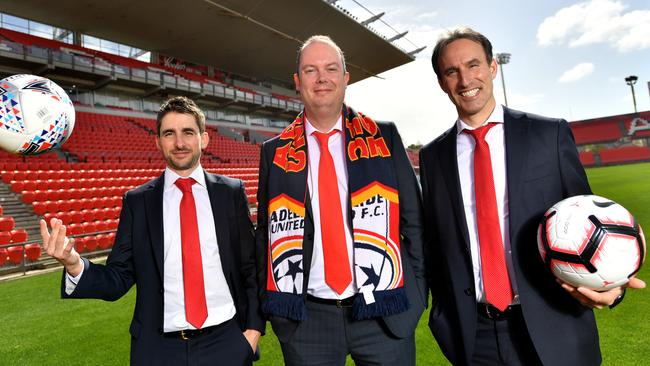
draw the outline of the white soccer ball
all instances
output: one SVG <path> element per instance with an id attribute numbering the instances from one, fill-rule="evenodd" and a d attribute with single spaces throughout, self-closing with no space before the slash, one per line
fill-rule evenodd
<path id="1" fill-rule="evenodd" d="M 19 74 L 0 80 L 0 148 L 12 153 L 27 155 L 40 154 L 61 146 L 68 138 L 73 131 L 75 120 L 75 113 L 73 103 L 63 89 L 50 80 L 39 76 L 23 74 Z"/>
<path id="2" fill-rule="evenodd" d="M 608 199 L 593 195 L 584 195 L 568 198 L 557 203 L 546 212 L 538 229 L 538 248 L 542 258 L 556 277 L 576 287 L 580 286 L 599 291 L 603 291 L 626 284 L 631 276 L 638 272 L 644 260 L 646 248 L 644 236 L 641 228 L 632 215 L 622 206 Z"/>

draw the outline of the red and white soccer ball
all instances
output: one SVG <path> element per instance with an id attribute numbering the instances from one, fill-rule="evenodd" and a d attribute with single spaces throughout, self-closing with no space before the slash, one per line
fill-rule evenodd
<path id="1" fill-rule="evenodd" d="M 61 146 L 68 138 L 72 132 L 75 124 L 75 113 L 73 103 L 63 89 L 50 80 L 39 76 L 23 74 L 19 74 L 0 80 L 0 148 L 12 153 L 27 155 L 40 154 Z"/>
<path id="2" fill-rule="evenodd" d="M 631 276 L 638 272 L 644 260 L 646 247 L 642 229 L 631 214 L 622 206 L 608 199 L 593 195 L 583 195 L 568 198 L 557 203 L 546 212 L 538 229 L 538 248 L 542 258 L 556 277 L 576 287 L 580 286 L 599 291 L 603 291 L 626 284 Z"/>

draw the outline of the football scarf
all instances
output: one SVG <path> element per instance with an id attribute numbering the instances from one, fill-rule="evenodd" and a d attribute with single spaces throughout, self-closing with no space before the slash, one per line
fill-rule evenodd
<path id="1" fill-rule="evenodd" d="M 409 305 L 403 286 L 403 272 L 400 248 L 400 237 L 399 224 L 400 218 L 397 182 L 392 157 L 378 126 L 373 120 L 343 105 L 343 127 L 346 165 L 348 173 L 353 237 L 353 279 L 359 292 L 353 304 L 353 316 L 357 320 L 400 313 L 408 309 Z M 303 262 L 303 245 L 306 211 L 308 166 L 307 161 L 307 143 L 304 114 L 300 113 L 293 122 L 282 131 L 269 171 L 268 188 L 268 220 L 267 295 L 263 301 L 263 311 L 268 314 L 299 320 L 305 319 L 304 267 L 311 264 Z"/>

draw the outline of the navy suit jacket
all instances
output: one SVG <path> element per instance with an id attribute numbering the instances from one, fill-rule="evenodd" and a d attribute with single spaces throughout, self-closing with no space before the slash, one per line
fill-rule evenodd
<path id="1" fill-rule="evenodd" d="M 392 335 L 401 338 L 412 335 L 420 317 L 427 303 L 427 292 L 424 263 L 421 195 L 417 180 L 407 156 L 395 124 L 378 122 L 382 136 L 391 152 L 397 178 L 400 209 L 401 252 L 404 271 L 404 286 L 410 305 L 407 311 L 382 318 Z M 266 281 L 266 274 L 268 239 L 268 190 L 269 168 L 273 162 L 276 148 L 280 145 L 279 137 L 276 137 L 265 142 L 261 152 L 259 185 L 258 190 L 258 224 L 256 235 L 260 284 L 263 297 Z M 304 267 L 304 278 L 308 279 L 312 259 L 314 232 L 313 216 L 310 202 L 307 198 L 304 239 L 303 243 Z M 286 318 L 271 316 L 270 320 L 275 333 L 281 341 L 288 341 L 299 323 Z M 352 207 L 348 204 L 350 227 L 352 227 Z M 304 296 L 307 291 L 308 281 L 304 280 L 302 292 Z M 307 168 L 301 173 L 307 175 Z M 304 176 L 304 182 L 308 181 Z"/>
<path id="2" fill-rule="evenodd" d="M 540 259 L 536 242 L 536 230 L 544 212 L 558 201 L 571 196 L 591 193 L 587 178 L 579 159 L 572 134 L 566 121 L 547 118 L 504 108 L 504 125 L 509 214 L 509 232 L 514 271 L 524 319 L 538 356 L 545 365 L 595 365 L 601 362 L 598 335 L 593 312 L 574 299 L 556 283 L 554 277 Z M 477 316 L 472 262 L 459 179 L 456 150 L 457 130 L 455 126 L 420 150 L 420 172 L 425 208 L 425 234 L 427 238 L 428 281 L 433 300 L 429 325 L 444 354 L 453 364 L 467 365 L 473 353 Z"/>
<path id="3" fill-rule="evenodd" d="M 65 293 L 65 276 L 62 282 L 62 298 L 97 298 L 110 301 L 120 299 L 135 283 L 137 287 L 136 305 L 130 328 L 131 340 L 131 364 L 150 364 L 153 356 L 163 347 L 163 318 L 164 300 L 163 273 L 164 269 L 163 200 L 164 175 L 126 193 L 124 198 L 115 243 L 105 265 L 97 265 L 84 259 L 85 269 L 79 283 L 70 296 Z M 241 181 L 223 176 L 205 173 L 207 188 L 213 213 L 222 268 L 236 308 L 235 319 L 242 330 L 251 329 L 264 330 L 264 323 L 259 305 L 255 266 L 253 226 L 250 219 L 244 187 Z"/>

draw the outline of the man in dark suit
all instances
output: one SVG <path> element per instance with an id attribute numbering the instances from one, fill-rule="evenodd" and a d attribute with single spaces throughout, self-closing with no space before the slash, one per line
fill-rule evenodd
<path id="1" fill-rule="evenodd" d="M 416 179 L 395 126 L 387 123 L 378 123 L 344 105 L 345 90 L 349 76 L 341 49 L 327 36 L 314 36 L 305 42 L 299 52 L 297 70 L 294 79 L 304 104 L 304 111 L 277 137 L 266 142 L 262 148 L 258 197 L 258 228 L 256 234 L 261 287 L 267 288 L 263 293 L 263 307 L 280 341 L 286 365 L 344 365 L 348 353 L 357 365 L 415 365 L 414 330 L 426 303 L 426 288 L 423 262 L 420 191 Z"/>
<path id="2" fill-rule="evenodd" d="M 502 107 L 495 102 L 492 86 L 497 70 L 489 39 L 471 29 L 461 28 L 444 35 L 435 46 L 432 62 L 440 86 L 457 108 L 458 119 L 452 128 L 420 150 L 420 171 L 425 211 L 425 234 L 428 245 L 428 279 L 433 299 L 429 325 L 444 354 L 455 365 L 595 365 L 601 362 L 598 335 L 592 308 L 619 303 L 624 289 L 618 288 L 601 293 L 557 282 L 542 262 L 537 252 L 536 229 L 544 212 L 556 202 L 571 196 L 591 193 L 586 175 L 580 163 L 572 135 L 566 121 L 542 117 Z M 644 287 L 643 281 L 632 279 L 628 287 Z"/>
<path id="3" fill-rule="evenodd" d="M 200 165 L 201 150 L 207 146 L 209 138 L 205 128 L 205 116 L 195 103 L 184 97 L 176 97 L 165 102 L 158 113 L 156 144 L 168 164 L 162 176 L 126 193 L 114 246 L 105 265 L 97 265 L 80 256 L 74 249 L 73 241 L 65 237 L 66 229 L 58 218 L 51 221 L 52 233 L 48 232 L 46 223 L 41 219 L 41 230 L 45 250 L 65 266 L 62 284 L 62 298 L 98 298 L 110 301 L 119 300 L 135 283 L 137 287 L 136 305 L 131 326 L 131 365 L 251 365 L 259 337 L 264 330 L 264 323 L 259 306 L 254 253 L 254 236 L 243 185 L 241 181 L 205 172 Z"/>

